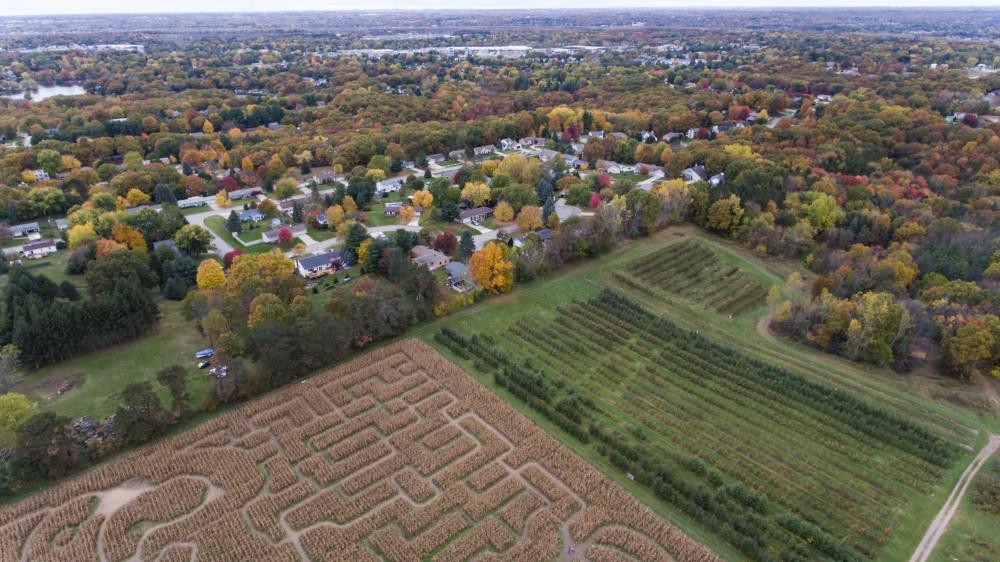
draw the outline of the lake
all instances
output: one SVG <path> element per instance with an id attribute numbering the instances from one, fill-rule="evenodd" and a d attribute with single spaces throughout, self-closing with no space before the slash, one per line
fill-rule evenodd
<path id="1" fill-rule="evenodd" d="M 63 95 L 70 96 L 81 95 L 86 93 L 85 89 L 81 86 L 77 85 L 69 86 L 39 86 L 38 90 L 31 92 L 31 97 L 32 101 L 40 101 L 54 96 Z M 17 100 L 25 99 L 25 91 L 20 93 L 0 95 L 0 97 Z"/>

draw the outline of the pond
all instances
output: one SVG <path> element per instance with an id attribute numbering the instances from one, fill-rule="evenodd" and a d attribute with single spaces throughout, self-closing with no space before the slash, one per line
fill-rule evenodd
<path id="1" fill-rule="evenodd" d="M 42 86 L 40 85 L 36 91 L 30 92 L 31 99 L 34 101 L 41 101 L 51 97 L 60 95 L 73 96 L 85 94 L 86 90 L 81 86 L 77 85 L 63 86 Z M 17 100 L 26 99 L 27 92 L 21 92 L 12 94 L 2 94 L 0 97 Z"/>

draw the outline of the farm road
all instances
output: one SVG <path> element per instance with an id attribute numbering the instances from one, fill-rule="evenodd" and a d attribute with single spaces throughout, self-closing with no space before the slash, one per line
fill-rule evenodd
<path id="1" fill-rule="evenodd" d="M 934 550 L 939 540 L 944 534 L 949 524 L 955 515 L 970 484 L 979 470 L 986 462 L 1000 447 L 1000 435 L 991 435 L 987 443 L 966 469 L 952 491 L 943 507 L 933 520 L 909 562 L 926 562 Z"/>

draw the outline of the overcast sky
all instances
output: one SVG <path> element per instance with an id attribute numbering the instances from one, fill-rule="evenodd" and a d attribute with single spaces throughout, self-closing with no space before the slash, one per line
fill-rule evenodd
<path id="1" fill-rule="evenodd" d="M 526 9 L 567 8 L 670 7 L 690 8 L 723 7 L 830 7 L 923 6 L 927 7 L 998 6 L 1000 0 L 958 0 L 946 3 L 938 0 L 701 0 L 694 2 L 687 0 L 429 0 L 423 1 L 381 0 L 146 0 L 0 0 L 0 16 L 102 13 L 220 12 L 330 10 L 465 9 Z"/>

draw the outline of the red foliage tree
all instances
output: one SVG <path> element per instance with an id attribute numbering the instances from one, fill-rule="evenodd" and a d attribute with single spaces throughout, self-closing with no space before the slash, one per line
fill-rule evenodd
<path id="1" fill-rule="evenodd" d="M 229 268 L 232 264 L 236 257 L 242 255 L 242 251 L 239 249 L 234 249 L 224 255 L 223 262 L 225 268 Z"/>
<path id="2" fill-rule="evenodd" d="M 590 198 L 589 205 L 591 209 L 595 209 L 601 204 L 602 200 L 601 196 L 598 192 L 594 192 Z"/>
<path id="3" fill-rule="evenodd" d="M 452 232 L 446 231 L 441 231 L 435 238 L 432 244 L 433 248 L 447 255 L 452 255 L 457 247 L 458 241 L 456 236 Z"/>
<path id="4" fill-rule="evenodd" d="M 293 238 L 292 232 L 290 228 L 286 226 L 279 228 L 278 235 L 278 239 L 279 243 L 283 245 L 291 242 Z"/>

